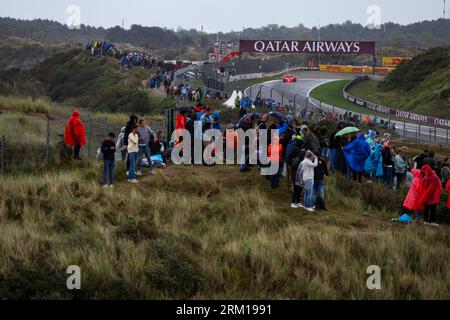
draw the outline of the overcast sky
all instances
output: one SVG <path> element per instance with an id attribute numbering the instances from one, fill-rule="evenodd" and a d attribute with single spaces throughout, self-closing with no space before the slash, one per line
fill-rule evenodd
<path id="1" fill-rule="evenodd" d="M 259 27 L 269 24 L 277 24 L 292 27 L 301 23 L 308 27 L 333 23 L 341 23 L 348 20 L 366 25 L 370 15 L 366 10 L 373 4 L 380 8 L 381 23 L 391 21 L 404 24 L 425 20 L 441 18 L 443 14 L 443 0 L 224 0 L 220 1 L 214 0 L 125 0 L 41 0 L 37 1 L 25 0 L 0 0 L 0 16 L 26 19 L 45 18 L 66 24 L 68 20 L 67 8 L 71 5 L 77 5 L 81 11 L 81 24 L 109 27 L 122 24 L 123 17 L 127 28 L 132 24 L 140 24 L 146 26 L 157 26 L 176 29 L 179 25 L 186 29 L 194 28 L 199 30 L 202 25 L 206 26 L 208 32 L 213 33 L 219 31 L 241 30 L 243 26 L 248 27 Z M 447 0 L 447 11 L 450 11 L 450 0 Z M 376 17 L 377 13 L 372 11 L 372 16 Z"/>

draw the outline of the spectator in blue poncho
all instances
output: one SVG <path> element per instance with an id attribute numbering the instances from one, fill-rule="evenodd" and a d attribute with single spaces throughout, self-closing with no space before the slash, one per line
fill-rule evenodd
<path id="1" fill-rule="evenodd" d="M 374 147 L 375 147 L 377 134 L 375 131 L 369 130 L 369 132 L 368 136 L 366 140 L 369 145 L 369 147 L 372 151 Z"/>
<path id="2" fill-rule="evenodd" d="M 364 168 L 366 161 L 369 157 L 371 153 L 370 150 L 369 145 L 366 141 L 366 138 L 364 134 L 360 134 L 360 135 L 343 149 L 344 153 L 350 168 L 353 174 L 354 181 L 362 182 L 362 175 L 364 171 Z"/>
<path id="3" fill-rule="evenodd" d="M 383 169 L 382 154 L 383 146 L 379 143 L 374 146 L 374 148 L 371 152 L 371 154 L 367 160 L 365 164 L 365 172 L 371 175 L 372 181 L 377 182 L 382 176 L 383 178 Z"/>
<path id="4" fill-rule="evenodd" d="M 214 119 L 213 129 L 220 130 L 222 130 L 221 123 L 220 124 L 220 119 L 219 112 L 214 112 L 212 115 L 213 121 Z"/>

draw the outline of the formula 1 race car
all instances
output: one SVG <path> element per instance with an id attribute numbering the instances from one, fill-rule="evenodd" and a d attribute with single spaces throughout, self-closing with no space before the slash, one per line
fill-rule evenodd
<path id="1" fill-rule="evenodd" d="M 297 81 L 297 77 L 290 75 L 286 75 L 288 76 L 284 76 L 283 79 L 283 83 L 296 83 Z"/>

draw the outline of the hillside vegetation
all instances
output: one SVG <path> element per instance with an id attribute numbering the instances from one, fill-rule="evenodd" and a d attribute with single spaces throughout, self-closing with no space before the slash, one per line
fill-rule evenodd
<path id="1" fill-rule="evenodd" d="M 151 77 L 154 71 L 139 68 L 123 69 L 115 59 L 97 59 L 87 54 L 82 50 L 76 49 L 68 52 L 59 53 L 34 66 L 31 70 L 25 71 L 17 69 L 10 69 L 0 73 L 0 95 L 13 95 L 30 96 L 35 98 L 42 97 L 49 97 L 52 101 L 73 104 L 79 107 L 88 109 L 92 111 L 121 112 L 133 112 L 143 114 L 162 114 L 163 110 L 174 105 L 173 101 L 152 95 L 142 84 L 142 81 Z"/>
<path id="2" fill-rule="evenodd" d="M 181 28 L 175 31 L 161 28 L 136 25 L 131 25 L 129 29 L 125 30 L 118 26 L 109 29 L 93 27 L 82 25 L 80 29 L 71 30 L 61 23 L 47 20 L 20 20 L 9 18 L 0 18 L 0 29 L 5 36 L 13 36 L 56 41 L 87 41 L 95 39 L 107 39 L 114 42 L 127 42 L 137 46 L 145 46 L 152 49 L 170 48 L 178 50 L 180 43 L 183 49 L 199 45 L 205 49 L 216 40 L 217 34 L 206 34 L 194 29 L 187 30 Z M 402 25 L 394 23 L 386 23 L 378 29 L 371 29 L 358 23 L 347 21 L 341 24 L 330 24 L 322 27 L 320 31 L 324 40 L 339 40 L 360 39 L 377 41 L 379 47 L 402 47 L 427 48 L 447 44 L 450 40 L 450 35 L 447 31 L 450 20 L 437 20 L 417 22 L 407 25 Z M 257 28 L 249 28 L 241 34 L 241 39 L 315 39 L 319 30 L 315 27 L 308 28 L 301 24 L 291 27 L 287 27 L 283 25 L 271 24 Z M 232 31 L 227 33 L 219 33 L 220 38 L 226 40 L 236 40 L 236 32 Z M 203 8 L 199 8 L 200 13 Z"/>
<path id="3" fill-rule="evenodd" d="M 449 261 L 450 235 L 448 227 L 434 228 L 417 225 L 405 226 L 390 223 L 402 195 L 390 192 L 377 185 L 366 185 L 361 188 L 340 177 L 329 179 L 327 187 L 328 212 L 307 215 L 306 211 L 289 209 L 290 195 L 284 187 L 273 192 L 266 179 L 255 174 L 240 174 L 238 167 L 171 167 L 143 180 L 134 188 L 125 183 L 125 168 L 120 164 L 118 182 L 114 191 L 101 188 L 99 181 L 100 164 L 92 163 L 63 170 L 1 179 L 0 187 L 0 297 L 8 299 L 44 298 L 119 299 L 421 299 L 449 299 L 450 267 Z M 68 265 L 79 265 L 82 271 L 82 290 L 74 293 L 65 289 Z M 369 291 L 366 287 L 366 268 L 377 264 L 382 270 L 382 290 Z"/>
<path id="4" fill-rule="evenodd" d="M 75 48 L 77 45 L 73 43 L 62 42 L 56 43 L 48 41 L 46 42 L 38 41 L 30 39 L 15 37 L 8 37 L 0 36 L 0 70 L 11 68 L 30 69 L 38 63 L 52 56 L 57 53 L 68 51 Z"/>
<path id="5" fill-rule="evenodd" d="M 445 48 L 436 48 L 418 56 L 412 60 L 403 63 L 382 82 L 368 80 L 361 83 L 351 89 L 350 94 L 363 98 L 370 101 L 388 106 L 396 109 L 400 109 L 417 113 L 450 119 L 450 47 Z"/>

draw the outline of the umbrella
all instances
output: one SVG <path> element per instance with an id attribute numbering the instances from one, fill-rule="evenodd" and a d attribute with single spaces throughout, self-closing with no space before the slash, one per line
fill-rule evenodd
<path id="1" fill-rule="evenodd" d="M 176 109 L 176 111 L 180 112 L 185 111 L 189 111 L 193 110 L 193 106 L 177 106 Z"/>
<path id="2" fill-rule="evenodd" d="M 270 111 L 269 116 L 275 119 L 280 122 L 289 122 L 289 120 L 286 115 L 283 114 L 279 112 L 271 112 Z"/>
<path id="3" fill-rule="evenodd" d="M 337 133 L 336 136 L 342 136 L 344 135 L 353 133 L 361 131 L 358 128 L 354 127 L 348 127 L 346 128 L 345 128 Z"/>
<path id="4" fill-rule="evenodd" d="M 351 121 L 346 120 L 342 120 L 342 121 L 337 122 L 337 126 L 338 125 L 345 127 L 355 127 L 355 123 Z"/>

